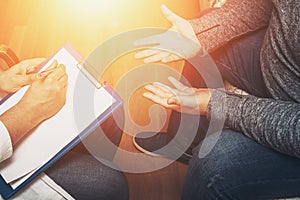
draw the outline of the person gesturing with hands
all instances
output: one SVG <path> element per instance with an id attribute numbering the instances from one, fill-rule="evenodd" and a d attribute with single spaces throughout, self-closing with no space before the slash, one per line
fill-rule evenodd
<path id="1" fill-rule="evenodd" d="M 165 18 L 173 25 L 164 33 L 143 38 L 135 41 L 135 45 L 140 46 L 144 45 L 147 46 L 152 45 L 154 46 L 135 54 L 135 59 L 144 59 L 144 63 L 149 63 L 160 62 L 167 63 L 182 60 L 182 59 L 189 60 L 196 57 L 200 57 L 207 55 L 205 50 L 202 47 L 195 33 L 191 24 L 186 20 L 173 12 L 164 5 L 162 5 L 161 10 Z M 169 87 L 161 83 L 156 83 L 150 84 L 145 87 L 148 91 L 143 95 L 147 98 L 165 107 L 181 112 L 185 112 L 191 114 L 198 114 L 205 115 L 207 106 L 211 96 L 211 89 L 201 88 L 201 89 L 185 86 L 174 78 L 169 76 L 169 80 L 175 88 Z"/>
<path id="2" fill-rule="evenodd" d="M 186 153 L 190 153 L 189 166 L 182 194 L 182 199 L 273 199 L 294 197 L 299 196 L 300 175 L 299 171 L 300 161 L 300 84 L 299 71 L 300 67 L 299 52 L 299 14 L 300 2 L 295 0 L 288 1 L 262 0 L 251 1 L 243 0 L 227 0 L 225 4 L 219 9 L 210 10 L 199 17 L 189 21 L 202 46 L 213 58 L 222 76 L 235 87 L 249 93 L 245 95 L 235 91 L 226 91 L 222 88 L 198 90 L 182 87 L 169 88 L 163 85 L 155 83 L 146 86 L 147 91 L 144 96 L 168 108 L 176 110 L 187 105 L 193 109 L 206 110 L 206 117 L 211 124 L 224 122 L 219 132 L 202 131 L 199 125 L 197 136 Z M 141 133 L 134 137 L 134 145 L 143 152 L 149 154 L 154 152 L 156 156 L 170 156 L 164 152 L 157 152 L 173 140 L 172 135 L 159 132 L 155 135 Z M 173 122 L 174 128 L 169 125 L 167 133 L 176 134 L 178 129 Z M 210 70 L 209 66 L 202 70 L 206 65 L 198 62 L 197 68 L 203 71 Z M 192 133 L 187 125 L 184 129 L 187 134 Z M 205 97 L 209 97 L 208 106 L 203 102 L 207 101 Z M 191 93 L 193 97 L 192 101 L 188 100 Z M 206 91 L 210 92 L 210 97 L 205 95 Z M 213 142 L 213 148 L 206 149 Z M 145 58 L 150 58 L 150 54 L 145 54 Z M 210 87 L 207 81 L 205 86 Z"/>
<path id="3" fill-rule="evenodd" d="M 202 47 L 190 23 L 186 20 L 173 12 L 164 5 L 162 5 L 161 10 L 165 18 L 173 25 L 164 33 L 143 38 L 135 41 L 135 45 L 139 46 L 146 45 L 144 46 L 152 45 L 154 46 L 135 54 L 135 59 L 144 59 L 145 63 L 161 62 L 166 63 L 177 61 L 184 59 L 188 60 L 194 57 L 205 55 L 205 51 Z M 211 96 L 211 89 L 199 89 L 185 86 L 174 78 L 169 76 L 169 80 L 175 88 L 172 88 L 161 83 L 155 82 L 144 87 L 148 90 L 143 96 L 165 107 L 181 112 L 185 112 L 191 114 L 198 114 L 205 115 L 207 106 Z"/>
<path id="4" fill-rule="evenodd" d="M 137 40 L 134 44 L 137 46 L 148 45 L 153 45 L 153 47 L 137 53 L 135 56 L 136 59 L 144 59 L 145 64 L 146 63 L 160 62 L 167 63 L 177 61 L 183 59 L 188 59 L 197 55 L 205 53 L 200 43 L 191 25 L 188 21 L 181 17 L 177 15 L 170 10 L 164 5 L 162 5 L 161 10 L 164 16 L 173 26 L 165 32 L 161 34 L 151 36 Z"/>

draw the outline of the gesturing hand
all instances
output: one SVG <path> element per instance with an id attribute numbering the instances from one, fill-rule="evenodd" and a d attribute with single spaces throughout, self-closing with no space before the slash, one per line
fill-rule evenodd
<path id="1" fill-rule="evenodd" d="M 179 60 L 183 58 L 187 59 L 192 57 L 202 50 L 201 46 L 196 36 L 192 27 L 188 21 L 175 14 L 164 5 L 162 5 L 161 8 L 162 12 L 169 22 L 170 21 L 172 23 L 172 27 L 167 31 L 162 34 L 152 36 L 137 40 L 135 43 L 136 46 L 147 45 L 152 45 L 159 44 L 159 45 L 140 52 L 135 55 L 135 59 L 142 59 L 143 57 L 145 63 L 149 63 L 156 62 L 160 61 L 165 63 Z"/>
<path id="2" fill-rule="evenodd" d="M 175 110 L 179 112 L 183 112 L 191 114 L 198 114 L 205 115 L 208 104 L 211 97 L 211 89 L 201 89 L 191 88 L 184 85 L 172 77 L 168 77 L 169 81 L 173 84 L 175 88 L 170 87 L 161 83 L 156 82 L 152 84 L 144 86 L 149 92 L 144 93 L 143 96 L 151 100 L 156 103 L 168 108 Z"/>
<path id="3" fill-rule="evenodd" d="M 35 75 L 37 74 L 31 74 L 40 66 L 38 65 L 46 59 L 42 58 L 35 58 L 37 59 L 32 59 L 23 61 L 2 72 L 0 72 L 0 90 L 7 93 L 11 93 L 15 92 L 25 85 L 29 85 L 39 78 Z"/>

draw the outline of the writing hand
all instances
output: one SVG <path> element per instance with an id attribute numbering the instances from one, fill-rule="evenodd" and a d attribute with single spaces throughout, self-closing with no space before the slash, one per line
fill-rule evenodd
<path id="1" fill-rule="evenodd" d="M 40 78 L 33 82 L 19 103 L 31 111 L 34 116 L 35 116 L 36 120 L 40 122 L 46 119 L 51 117 L 55 114 L 62 108 L 65 103 L 66 99 L 66 95 L 68 79 L 66 72 L 65 66 L 61 64 L 59 66 L 56 61 L 55 61 L 49 68 L 54 70 L 44 78 Z"/>
<path id="2" fill-rule="evenodd" d="M 57 113 L 63 106 L 65 104 L 66 98 L 67 85 L 68 79 L 64 65 L 58 65 L 56 61 L 48 68 L 55 70 L 45 76 L 39 78 L 35 81 L 30 86 L 21 100 L 13 107 L 0 116 L 0 120 L 4 123 L 10 135 L 12 143 L 14 146 L 24 137 L 35 127 L 43 121 L 49 118 Z"/>

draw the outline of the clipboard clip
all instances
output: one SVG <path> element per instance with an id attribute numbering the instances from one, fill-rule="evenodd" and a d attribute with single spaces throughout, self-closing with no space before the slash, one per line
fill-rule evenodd
<path id="1" fill-rule="evenodd" d="M 77 67 L 91 83 L 98 89 L 99 89 L 105 85 L 105 83 L 103 83 L 103 84 L 99 82 L 99 81 L 94 78 L 97 77 L 97 73 L 98 74 L 95 69 L 88 64 L 87 61 L 81 60 L 79 62 L 78 60 Z"/>

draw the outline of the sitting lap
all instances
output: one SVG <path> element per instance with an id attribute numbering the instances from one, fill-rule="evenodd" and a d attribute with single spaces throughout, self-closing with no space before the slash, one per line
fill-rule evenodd
<path id="1" fill-rule="evenodd" d="M 91 199 L 129 199 L 129 192 L 127 180 L 122 172 L 111 168 L 103 164 L 91 155 L 85 146 L 92 143 L 86 142 L 78 144 L 73 150 L 69 152 L 58 161 L 46 172 L 56 183 L 62 187 L 76 199 L 82 199 L 86 200 Z M 101 126 L 101 130 L 98 128 L 85 139 L 85 140 L 93 142 L 92 144 L 97 147 L 93 153 L 97 154 L 96 156 L 106 160 L 110 163 L 112 163 L 115 154 L 122 136 L 122 131 L 116 123 L 113 117 L 109 117 Z M 122 116 L 123 110 L 119 109 L 114 114 Z M 103 139 L 108 137 L 108 140 Z M 110 145 L 110 142 L 115 145 Z"/>
<path id="2" fill-rule="evenodd" d="M 66 190 L 70 194 L 76 199 L 82 199 L 86 200 L 91 199 L 128 199 L 129 197 L 127 180 L 126 179 L 122 172 L 113 169 L 103 164 L 90 155 L 85 153 L 73 152 L 71 151 L 63 157 L 50 168 L 46 172 L 48 176 L 52 178 L 55 182 Z"/>
<path id="3" fill-rule="evenodd" d="M 269 199 L 273 198 L 295 196 L 300 195 L 300 159 L 285 155 L 263 146 L 248 138 L 240 133 L 227 129 L 222 132 L 218 141 L 209 154 L 203 158 L 198 158 L 198 152 L 201 145 L 194 149 L 193 157 L 190 162 L 183 193 L 183 199 Z"/>

